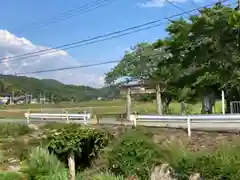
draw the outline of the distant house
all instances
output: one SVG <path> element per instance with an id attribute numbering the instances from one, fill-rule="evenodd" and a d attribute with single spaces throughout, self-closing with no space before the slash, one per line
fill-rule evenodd
<path id="1" fill-rule="evenodd" d="M 96 98 L 99 100 L 100 100 L 104 99 L 101 97 Z"/>

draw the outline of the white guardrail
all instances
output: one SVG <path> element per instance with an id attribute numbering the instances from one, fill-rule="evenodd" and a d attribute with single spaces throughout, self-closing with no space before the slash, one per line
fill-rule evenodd
<path id="1" fill-rule="evenodd" d="M 165 124 L 169 125 L 174 124 L 176 129 L 176 124 L 180 124 L 187 128 L 188 136 L 191 136 L 191 130 L 194 129 L 194 126 L 201 126 L 201 128 L 205 127 L 205 128 L 210 126 L 213 127 L 223 127 L 225 130 L 229 128 L 235 129 L 237 126 L 240 130 L 240 114 L 216 114 L 212 115 L 181 115 L 177 116 L 173 115 L 131 115 L 130 118 L 130 122 L 125 120 L 124 125 L 131 125 L 135 126 L 139 125 L 155 127 L 166 127 L 161 124 Z M 44 119 L 59 120 L 66 120 L 69 124 L 71 120 L 83 120 L 83 124 L 91 124 L 90 118 L 92 114 L 84 112 L 83 114 L 53 113 L 31 113 L 29 112 L 24 114 L 27 119 L 27 123 L 29 123 L 31 119 L 39 119 L 44 121 Z M 101 124 L 108 124 L 117 125 L 116 121 L 113 119 L 107 122 L 103 120 Z"/>
<path id="2" fill-rule="evenodd" d="M 27 118 L 27 123 L 31 122 L 30 121 L 30 119 L 42 119 L 40 120 L 49 119 L 59 119 L 66 120 L 69 124 L 70 120 L 83 120 L 84 124 L 88 124 L 89 119 L 91 118 L 91 114 L 89 113 L 84 112 L 83 114 L 76 114 L 60 113 L 33 113 L 27 112 L 29 113 L 25 113 L 25 118 Z"/>
<path id="3" fill-rule="evenodd" d="M 223 124 L 232 123 L 239 123 L 240 126 L 240 114 L 217 114 L 219 115 L 213 114 L 215 115 L 181 115 L 177 116 L 171 115 L 161 115 L 163 116 L 157 115 L 131 115 L 130 117 L 130 121 L 133 121 L 133 125 L 136 126 L 137 126 L 138 123 L 156 123 L 160 122 L 171 123 L 185 123 L 187 124 L 188 136 L 191 136 L 191 123 L 210 123 L 215 124 L 219 123 Z"/>

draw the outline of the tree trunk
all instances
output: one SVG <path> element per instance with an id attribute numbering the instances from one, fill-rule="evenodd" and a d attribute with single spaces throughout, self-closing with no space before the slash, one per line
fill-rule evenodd
<path id="1" fill-rule="evenodd" d="M 75 162 L 74 153 L 72 152 L 70 152 L 68 157 L 68 161 L 69 173 L 69 178 L 67 179 L 71 180 L 75 180 Z"/>
<path id="2" fill-rule="evenodd" d="M 163 113 L 162 99 L 161 96 L 161 89 L 159 84 L 157 84 L 156 87 L 156 101 L 157 113 L 160 115 L 164 114 Z"/>
<path id="3" fill-rule="evenodd" d="M 126 120 L 130 120 L 131 110 L 131 90 L 129 87 L 127 90 L 127 95 L 126 110 Z"/>

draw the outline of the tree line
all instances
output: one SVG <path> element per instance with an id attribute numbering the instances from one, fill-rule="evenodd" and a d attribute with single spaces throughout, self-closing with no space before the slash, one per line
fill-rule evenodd
<path id="1" fill-rule="evenodd" d="M 198 15 L 191 15 L 188 19 L 181 18 L 177 20 L 172 20 L 167 26 L 166 31 L 168 35 L 167 37 L 160 39 L 153 43 L 142 42 L 131 48 L 131 50 L 126 52 L 124 56 L 121 60 L 111 71 L 106 74 L 105 80 L 106 84 L 116 84 L 118 79 L 124 77 L 121 83 L 125 83 L 138 80 L 151 82 L 160 86 L 162 99 L 165 100 L 173 99 L 179 101 L 191 102 L 198 101 L 204 96 L 214 94 L 216 99 L 220 96 L 223 89 L 225 91 L 228 110 L 229 110 L 229 101 L 240 100 L 240 29 L 240 12 L 233 8 L 219 3 L 209 8 L 205 8 L 199 11 Z"/>
<path id="2" fill-rule="evenodd" d="M 32 94 L 33 98 L 39 99 L 40 97 L 53 100 L 56 103 L 64 101 L 73 101 L 77 102 L 98 99 L 96 98 L 101 97 L 104 99 L 110 99 L 114 98 L 119 97 L 120 93 L 117 87 L 111 86 L 100 88 L 95 88 L 87 86 L 66 85 L 62 83 L 52 79 L 44 79 L 42 80 L 30 77 L 20 76 L 4 75 L 0 75 L 0 96 L 13 96 L 11 95 L 18 96 L 28 94 Z"/>

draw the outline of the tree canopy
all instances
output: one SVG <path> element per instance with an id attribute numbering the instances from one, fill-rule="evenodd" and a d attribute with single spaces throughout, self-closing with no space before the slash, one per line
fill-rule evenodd
<path id="1" fill-rule="evenodd" d="M 168 36 L 153 43 L 139 43 L 130 51 L 126 53 L 118 65 L 106 74 L 105 82 L 108 84 L 114 84 L 119 77 L 128 76 L 130 80 L 146 80 L 160 84 L 163 92 L 171 92 L 171 95 L 178 100 L 193 100 L 207 93 L 213 93 L 220 96 L 220 90 L 225 90 L 228 101 L 237 99 L 240 100 L 240 59 L 239 42 L 240 12 L 228 6 L 217 3 L 210 8 L 205 8 L 199 11 L 198 15 L 193 15 L 186 19 L 181 18 L 177 20 L 172 21 L 168 25 L 166 29 Z"/>

